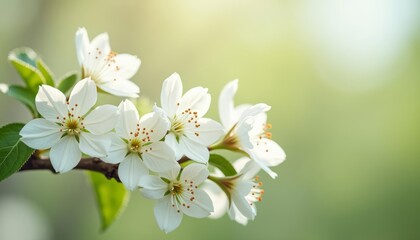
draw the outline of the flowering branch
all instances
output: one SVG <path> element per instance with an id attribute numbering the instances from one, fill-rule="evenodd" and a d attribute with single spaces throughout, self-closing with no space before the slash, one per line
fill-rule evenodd
<path id="1" fill-rule="evenodd" d="M 104 174 L 104 176 L 111 180 L 113 177 L 116 181 L 121 182 L 121 181 L 118 175 L 118 164 L 113 164 L 104 162 L 98 158 L 82 158 L 74 169 L 87 170 L 96 172 Z M 19 171 L 38 170 L 49 170 L 54 173 L 56 173 L 51 163 L 50 159 L 42 159 L 38 158 L 34 153 L 22 167 Z"/>

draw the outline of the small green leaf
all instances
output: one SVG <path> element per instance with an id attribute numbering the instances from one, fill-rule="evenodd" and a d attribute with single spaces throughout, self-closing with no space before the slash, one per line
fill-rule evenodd
<path id="1" fill-rule="evenodd" d="M 88 172 L 96 197 L 97 203 L 102 224 L 102 231 L 106 230 L 121 214 L 125 209 L 129 199 L 130 193 L 129 191 L 125 189 L 124 185 L 118 182 L 113 179 L 109 180 L 102 174 L 94 172 Z"/>
<path id="2" fill-rule="evenodd" d="M 78 79 L 78 77 L 77 73 L 73 72 L 69 72 L 71 73 L 67 73 L 64 77 L 62 77 L 58 85 L 58 89 L 64 93 L 68 92 L 74 85 Z"/>
<path id="3" fill-rule="evenodd" d="M 209 164 L 221 170 L 225 176 L 233 176 L 237 174 L 236 170 L 234 168 L 230 162 L 225 158 L 222 156 L 215 154 L 210 154 L 209 160 Z"/>
<path id="4" fill-rule="evenodd" d="M 23 128 L 24 124 L 17 123 L 13 123 L 4 126 L 0 128 L 0 181 L 10 176 L 14 173 L 18 171 L 29 158 L 32 154 L 34 150 L 30 148 L 20 141 L 20 137 L 19 132 Z"/>
<path id="5" fill-rule="evenodd" d="M 41 71 L 37 69 L 36 64 L 38 58 L 36 54 L 32 49 L 28 48 L 19 48 L 14 50 L 9 54 L 8 59 L 10 61 L 31 91 L 37 93 L 39 85 L 47 83 Z"/>
<path id="6" fill-rule="evenodd" d="M 50 69 L 49 68 L 41 58 L 38 58 L 36 62 L 36 65 L 40 72 L 41 72 L 45 79 L 46 83 L 47 84 L 54 87 L 55 86 L 54 81 L 54 76 Z"/>
<path id="7" fill-rule="evenodd" d="M 34 117 L 38 116 L 37 115 L 37 111 L 35 105 L 35 93 L 32 92 L 26 88 L 20 86 L 10 85 L 0 83 L 0 92 L 1 92 L 11 97 L 12 97 L 21 102 L 28 108 Z"/>

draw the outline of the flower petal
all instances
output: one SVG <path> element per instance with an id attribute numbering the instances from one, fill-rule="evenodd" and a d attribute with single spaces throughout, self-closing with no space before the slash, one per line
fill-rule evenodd
<path id="1" fill-rule="evenodd" d="M 156 142 L 162 139 L 166 134 L 169 129 L 170 125 L 169 126 L 170 123 L 166 120 L 166 116 L 162 116 L 160 113 L 152 112 L 142 116 L 139 122 L 140 128 L 139 126 L 140 130 L 139 138 L 141 139 L 146 138 L 148 142 Z"/>
<path id="2" fill-rule="evenodd" d="M 196 185 L 196 186 L 200 185 L 203 181 L 207 179 L 209 172 L 206 165 L 195 163 L 193 163 L 184 168 L 182 172 L 180 177 L 180 181 L 183 182 L 186 180 L 190 183 L 193 182 L 192 184 Z"/>
<path id="3" fill-rule="evenodd" d="M 67 117 L 68 109 L 66 103 L 66 97 L 62 92 L 57 89 L 47 85 L 40 86 L 37 94 L 35 100 L 36 107 L 39 113 L 46 119 L 53 122 L 61 122 L 63 117 Z"/>
<path id="4" fill-rule="evenodd" d="M 169 170 L 170 171 L 160 172 L 158 173 L 160 177 L 165 178 L 171 181 L 176 181 L 178 177 L 179 173 L 181 169 L 180 165 L 177 165 L 177 166 Z"/>
<path id="5" fill-rule="evenodd" d="M 268 105 L 263 103 L 259 103 L 252 106 L 243 111 L 243 112 L 239 118 L 238 125 L 242 123 L 241 122 L 249 118 L 250 117 L 254 117 L 262 113 L 269 111 L 272 108 Z"/>
<path id="6" fill-rule="evenodd" d="M 236 206 L 240 213 L 244 215 L 247 219 L 254 220 L 256 213 L 253 209 L 250 204 L 245 198 L 246 197 L 242 196 L 236 194 L 232 194 L 232 199 L 235 206 Z M 231 205 L 233 205 L 232 203 Z"/>
<path id="7" fill-rule="evenodd" d="M 156 203 L 154 210 L 156 221 L 160 229 L 162 230 L 166 233 L 168 233 L 176 229 L 180 224 L 182 220 L 183 214 L 174 207 L 172 207 L 172 204 L 171 195 L 167 195 Z"/>
<path id="8" fill-rule="evenodd" d="M 174 73 L 166 79 L 164 80 L 161 93 L 161 104 L 168 117 L 173 118 L 175 114 L 177 109 L 177 105 L 182 96 L 182 94 L 183 88 L 181 79 L 178 73 Z"/>
<path id="9" fill-rule="evenodd" d="M 90 132 L 96 135 L 104 134 L 112 130 L 115 126 L 117 119 L 118 115 L 117 114 L 118 109 L 116 106 L 110 105 L 103 105 L 98 107 L 88 114 L 85 118 L 83 122 L 86 129 Z"/>
<path id="10" fill-rule="evenodd" d="M 137 98 L 139 97 L 140 89 L 134 82 L 124 79 L 117 79 L 115 80 L 98 84 L 98 87 L 104 91 L 116 96 L 125 97 Z"/>
<path id="11" fill-rule="evenodd" d="M 207 146 L 211 145 L 212 144 L 222 136 L 224 132 L 221 124 L 211 119 L 203 118 L 202 118 L 198 120 L 198 123 L 190 123 L 191 126 L 185 129 L 185 135 L 187 135 L 189 139 L 190 139 L 202 145 Z"/>
<path id="12" fill-rule="evenodd" d="M 74 136 L 67 135 L 60 139 L 55 145 L 51 147 L 50 153 L 50 157 L 52 165 L 56 172 L 64 173 L 74 168 L 79 162 L 81 158 L 81 152 L 79 148 L 78 143 Z"/>
<path id="13" fill-rule="evenodd" d="M 109 69 L 105 69 L 106 73 L 107 74 L 103 74 L 103 82 L 107 82 L 115 80 L 119 80 L 123 79 L 127 80 L 133 77 L 138 70 L 140 66 L 141 62 L 139 58 L 136 56 L 128 54 L 117 54 L 116 56 L 112 58 L 112 64 L 106 65 L 104 67 Z"/>
<path id="14" fill-rule="evenodd" d="M 107 33 L 102 33 L 98 35 L 90 42 L 90 50 L 92 53 L 92 55 L 94 55 L 93 52 L 94 54 L 96 50 L 101 51 L 101 54 L 106 56 L 111 50 L 109 42 L 109 37 Z"/>
<path id="15" fill-rule="evenodd" d="M 208 95 L 208 89 L 206 88 L 199 87 L 195 87 L 186 92 L 179 102 L 180 104 L 177 110 L 177 115 L 181 115 L 181 111 L 182 112 L 188 109 L 189 109 L 194 112 L 197 112 L 197 117 L 200 118 L 207 113 L 208 110 L 211 102 L 211 97 L 209 93 Z"/>
<path id="16" fill-rule="evenodd" d="M 129 100 L 123 100 L 118 107 L 119 109 L 119 115 L 115 129 L 116 133 L 121 137 L 125 139 L 129 139 L 133 137 L 133 133 L 134 133 L 137 127 L 137 124 L 139 120 L 139 115 L 137 110 L 134 104 Z"/>
<path id="17" fill-rule="evenodd" d="M 256 175 L 261 169 L 258 164 L 254 161 L 247 157 L 242 157 L 234 162 L 233 165 L 235 169 L 238 173 L 242 175 L 242 179 L 248 180 L 253 179 Z"/>
<path id="18" fill-rule="evenodd" d="M 21 141 L 25 143 L 28 146 L 34 149 L 47 149 L 56 144 L 60 139 L 63 134 L 60 130 L 60 127 L 56 124 L 50 121 L 43 119 L 34 119 L 27 123 L 21 130 L 19 134 L 22 136 Z"/>
<path id="19" fill-rule="evenodd" d="M 95 83 L 89 77 L 82 80 L 77 83 L 74 87 L 70 95 L 69 101 L 69 105 L 68 107 L 72 114 L 76 117 L 80 116 L 81 117 L 84 115 L 93 107 L 97 100 L 97 92 Z"/>
<path id="20" fill-rule="evenodd" d="M 155 172 L 162 172 L 167 171 L 178 166 L 174 154 L 172 150 L 166 143 L 162 142 L 156 142 L 142 148 L 142 158 L 146 166 L 151 170 Z"/>
<path id="21" fill-rule="evenodd" d="M 183 200 L 186 202 L 186 206 L 180 205 L 182 206 L 182 210 L 186 215 L 197 218 L 201 218 L 208 217 L 213 210 L 213 205 L 212 201 L 208 195 L 207 193 L 200 189 L 195 189 L 193 194 L 194 198 L 192 201 L 188 194 L 182 195 Z"/>
<path id="22" fill-rule="evenodd" d="M 179 144 L 174 134 L 170 132 L 165 137 L 165 142 L 174 152 L 176 160 L 179 160 L 183 155 L 184 154 L 183 151 L 180 151 L 179 146 Z"/>
<path id="23" fill-rule="evenodd" d="M 253 142 L 254 147 L 252 150 L 254 154 L 253 157 L 259 159 L 259 161 L 270 167 L 279 165 L 280 164 L 285 160 L 286 156 L 286 155 L 284 151 L 277 143 L 270 139 L 264 138 L 257 140 Z"/>
<path id="24" fill-rule="evenodd" d="M 100 158 L 105 162 L 110 163 L 116 164 L 122 162 L 126 156 L 128 152 L 128 150 L 127 143 L 125 142 L 118 136 L 114 133 L 110 133 L 111 143 L 108 153 L 107 157 Z"/>
<path id="25" fill-rule="evenodd" d="M 90 133 L 84 132 L 82 132 L 79 137 L 80 142 L 79 145 L 81 151 L 86 154 L 93 157 L 105 157 L 107 156 L 107 152 L 110 147 L 111 143 L 110 134 L 96 135 Z"/>
<path id="26" fill-rule="evenodd" d="M 168 189 L 168 184 L 166 183 L 160 178 L 156 176 L 147 175 L 140 178 L 139 186 L 141 186 L 142 187 L 141 192 L 144 197 L 151 199 L 158 199 L 162 198 Z"/>
<path id="27" fill-rule="evenodd" d="M 148 170 L 141 160 L 137 154 L 132 153 L 132 154 L 127 155 L 125 159 L 119 164 L 118 173 L 119 177 L 121 181 L 126 187 L 127 189 L 132 190 L 133 190 L 138 187 L 139 182 L 141 177 L 142 177 L 148 174 Z"/>
<path id="28" fill-rule="evenodd" d="M 186 137 L 182 136 L 179 140 L 180 144 L 179 145 L 180 152 L 183 152 L 186 156 L 192 160 L 202 163 L 207 163 L 209 158 L 209 152 L 207 148 L 207 147 L 193 141 Z"/>
<path id="29" fill-rule="evenodd" d="M 214 210 L 209 217 L 209 218 L 216 219 L 222 217 L 226 212 L 228 208 L 229 203 L 228 199 L 226 195 L 223 191 L 217 184 L 212 181 L 208 180 L 209 181 L 205 181 L 201 187 L 209 196 L 211 200 L 213 203 Z"/>
<path id="30" fill-rule="evenodd" d="M 227 130 L 231 129 L 234 124 L 238 122 L 238 116 L 240 115 L 235 115 L 234 107 L 234 103 L 233 99 L 237 91 L 238 87 L 238 81 L 237 79 L 232 81 L 225 85 L 225 86 L 222 90 L 219 96 L 219 111 L 220 119 L 222 123 L 226 130 Z"/>
<path id="31" fill-rule="evenodd" d="M 89 48 L 89 43 L 88 34 L 85 28 L 79 28 L 76 33 L 76 35 L 75 39 L 77 56 L 79 64 L 82 66 L 82 65 L 85 60 L 87 52 L 88 54 Z"/>
<path id="32" fill-rule="evenodd" d="M 233 203 L 229 209 L 228 212 L 230 218 L 235 221 L 245 226 L 248 222 L 248 220 L 238 209 L 234 203 Z"/>

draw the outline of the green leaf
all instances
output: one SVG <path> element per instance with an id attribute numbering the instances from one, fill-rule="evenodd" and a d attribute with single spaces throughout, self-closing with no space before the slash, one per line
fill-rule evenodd
<path id="1" fill-rule="evenodd" d="M 41 58 L 38 58 L 36 62 L 36 65 L 39 70 L 42 74 L 45 79 L 46 83 L 47 84 L 54 87 L 55 86 L 54 81 L 54 76 L 50 69 L 49 68 Z"/>
<path id="2" fill-rule="evenodd" d="M 234 168 L 230 162 L 225 158 L 222 156 L 215 154 L 210 154 L 209 160 L 209 164 L 221 170 L 224 175 L 227 176 L 233 176 L 237 174 L 236 170 Z"/>
<path id="3" fill-rule="evenodd" d="M 0 181 L 10 176 L 14 173 L 18 171 L 29 158 L 33 154 L 34 150 L 30 148 L 20 141 L 20 137 L 19 132 L 23 128 L 24 124 L 17 123 L 13 123 L 4 126 L 0 128 Z"/>
<path id="4" fill-rule="evenodd" d="M 37 111 L 35 105 L 35 93 L 32 92 L 26 88 L 20 87 L 22 86 L 9 85 L 0 83 L 0 92 L 1 92 L 11 97 L 12 97 L 21 102 L 28 108 L 34 117 L 38 116 L 37 115 Z"/>
<path id="5" fill-rule="evenodd" d="M 10 61 L 26 84 L 31 91 L 36 93 L 38 90 L 38 86 L 42 84 L 46 84 L 47 83 L 41 71 L 37 69 L 37 55 L 32 49 L 28 48 L 19 48 L 15 49 L 9 54 L 8 59 Z"/>
<path id="6" fill-rule="evenodd" d="M 58 85 L 58 89 L 64 93 L 68 92 L 74 85 L 78 79 L 78 77 L 77 73 L 73 72 L 71 72 L 62 77 Z"/>
<path id="7" fill-rule="evenodd" d="M 102 174 L 94 172 L 88 172 L 96 197 L 97 203 L 102 224 L 102 231 L 106 230 L 121 214 L 125 209 L 129 199 L 130 193 L 122 184 L 118 182 L 113 179 L 109 180 Z"/>

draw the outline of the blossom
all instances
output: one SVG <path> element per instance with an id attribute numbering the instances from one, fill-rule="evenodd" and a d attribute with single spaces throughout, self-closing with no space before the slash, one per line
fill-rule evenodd
<path id="1" fill-rule="evenodd" d="M 178 166 L 172 150 L 165 142 L 160 141 L 166 134 L 168 127 L 168 123 L 165 118 L 158 113 L 154 112 L 146 114 L 139 119 L 139 115 L 137 109 L 131 101 L 125 99 L 119 106 L 119 117 L 115 128 L 116 134 L 112 134 L 112 143 L 107 157 L 102 158 L 105 162 L 112 163 L 120 163 L 118 170 L 119 177 L 125 186 L 131 190 L 135 189 L 138 185 L 140 177 L 148 174 L 149 169 L 155 172 L 167 171 Z"/>
<path id="2" fill-rule="evenodd" d="M 69 171 L 77 165 L 83 153 L 93 157 L 105 157 L 111 142 L 107 133 L 113 129 L 117 118 L 117 107 L 110 105 L 99 106 L 88 114 L 87 114 L 96 102 L 97 98 L 97 94 L 95 84 L 89 77 L 78 82 L 71 92 L 69 100 L 67 102 L 65 95 L 57 89 L 47 85 L 40 86 L 37 94 L 35 100 L 37 110 L 44 118 L 35 119 L 27 123 L 22 129 L 20 133 L 22 141 L 31 148 L 38 149 L 51 149 L 49 153 L 52 165 L 56 171 L 61 173 Z"/>
<path id="3" fill-rule="evenodd" d="M 203 163 L 207 163 L 209 156 L 209 151 L 207 147 L 221 137 L 223 133 L 222 126 L 214 120 L 202 117 L 207 113 L 210 105 L 211 98 L 207 88 L 197 87 L 191 89 L 182 96 L 183 88 L 179 74 L 174 73 L 164 81 L 161 93 L 161 101 L 162 109 L 155 107 L 156 111 L 162 111 L 167 117 L 170 123 L 169 133 L 165 136 L 165 142 L 172 147 L 175 152 L 176 158 L 179 159 L 184 155 L 193 160 Z"/>
<path id="4" fill-rule="evenodd" d="M 208 193 L 214 204 L 214 211 L 209 218 L 218 218 L 222 216 L 227 212 L 230 218 L 243 225 L 247 224 L 248 220 L 254 220 L 257 213 L 255 202 L 260 202 L 265 191 L 261 189 L 262 183 L 258 181 L 258 177 L 256 175 L 260 169 L 256 163 L 247 157 L 243 157 L 234 162 L 233 165 L 239 175 L 224 177 L 220 171 L 219 171 L 214 174 L 220 178 L 216 178 L 219 184 L 219 185 L 211 181 L 206 181 L 202 188 Z M 226 195 L 227 192 L 229 196 Z"/>
<path id="5" fill-rule="evenodd" d="M 154 210 L 155 218 L 160 229 L 167 233 L 172 231 L 180 225 L 184 214 L 197 218 L 203 218 L 209 216 L 213 209 L 213 205 L 210 198 L 199 186 L 208 176 L 208 170 L 206 166 L 198 163 L 193 163 L 184 168 L 180 175 L 180 167 L 168 172 L 162 173 L 158 176 L 145 176 L 140 179 L 141 192 L 145 197 L 157 200 Z"/>
<path id="6" fill-rule="evenodd" d="M 267 117 L 266 113 L 271 107 L 263 103 L 259 103 L 254 105 L 241 105 L 234 107 L 233 99 L 238 87 L 238 81 L 234 80 L 227 84 L 222 91 L 219 97 L 219 111 L 221 122 L 225 128 L 226 134 L 223 143 L 227 148 L 240 150 L 246 153 L 266 172 L 273 178 L 274 178 L 278 175 L 269 168 L 270 167 L 277 166 L 285 160 L 286 155 L 282 148 L 275 142 L 271 138 L 271 133 L 266 131 L 271 128 L 271 124 L 267 124 Z"/>
<path id="7" fill-rule="evenodd" d="M 113 95 L 127 97 L 132 97 L 137 98 L 140 91 L 139 87 L 130 80 L 137 71 L 141 62 L 137 57 L 129 54 L 118 54 L 112 51 L 111 50 L 107 33 L 100 34 L 91 41 L 89 41 L 88 34 L 85 28 L 79 28 L 76 34 L 76 47 L 79 64 L 82 66 L 83 76 L 92 78 L 98 88 Z"/>

